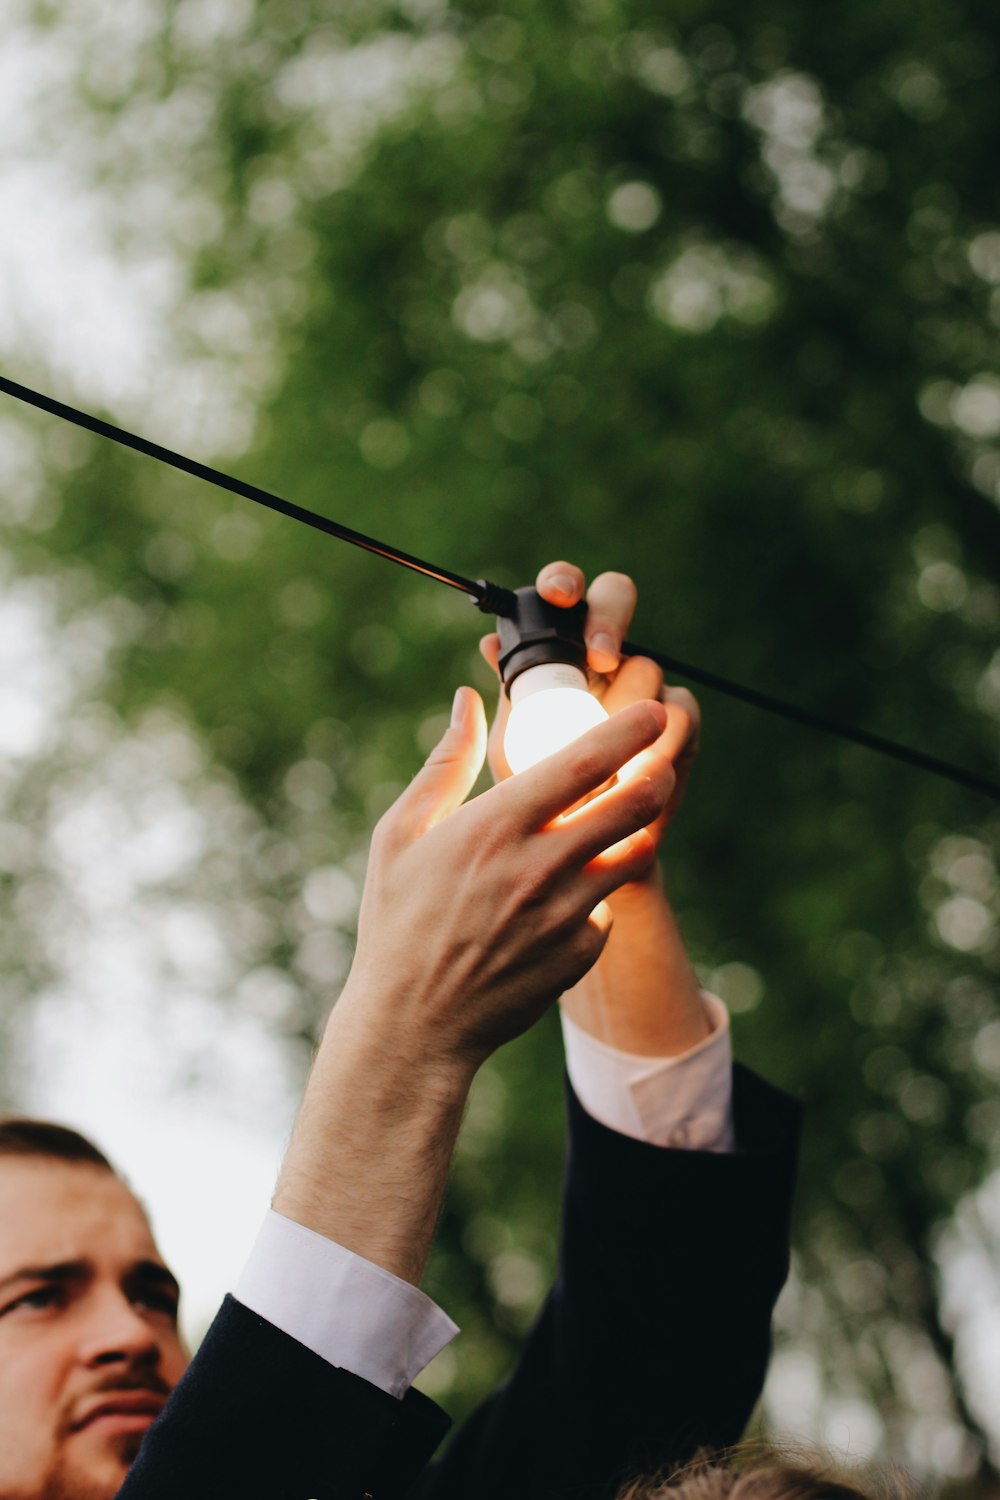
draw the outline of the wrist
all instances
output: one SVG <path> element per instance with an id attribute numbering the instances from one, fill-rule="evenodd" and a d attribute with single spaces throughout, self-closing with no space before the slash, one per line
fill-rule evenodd
<path id="1" fill-rule="evenodd" d="M 699 981 L 688 956 L 658 870 L 648 880 L 623 886 L 610 898 L 615 924 L 600 959 L 579 983 L 562 997 L 563 1010 L 578 1027 L 617 1049 L 636 1055 L 663 1057 L 683 1055 L 704 1040 L 712 1030 L 701 995 Z"/>
<path id="2" fill-rule="evenodd" d="M 433 1010 L 410 994 L 403 995 L 404 986 L 397 983 L 386 985 L 367 975 L 352 973 L 328 1020 L 317 1056 L 317 1066 L 327 1058 L 341 1071 L 349 1071 L 367 1079 L 378 1093 L 397 1101 L 400 1107 L 440 1112 L 464 1108 L 474 1077 L 483 1059 L 451 1042 L 441 1024 L 435 1024 Z"/>

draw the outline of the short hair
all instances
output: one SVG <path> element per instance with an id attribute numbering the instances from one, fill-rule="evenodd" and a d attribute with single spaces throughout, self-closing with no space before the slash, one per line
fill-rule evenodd
<path id="1" fill-rule="evenodd" d="M 53 1160 L 66 1163 L 91 1165 L 119 1175 L 109 1160 L 92 1141 L 76 1130 L 54 1122 L 18 1116 L 0 1116 L 0 1157 L 33 1158 Z"/>
<path id="2" fill-rule="evenodd" d="M 672 1473 L 631 1483 L 619 1492 L 616 1500 L 916 1500 L 917 1491 L 909 1475 L 896 1466 L 845 1466 L 826 1454 L 746 1442 L 724 1452 L 699 1451 L 691 1461 Z"/>

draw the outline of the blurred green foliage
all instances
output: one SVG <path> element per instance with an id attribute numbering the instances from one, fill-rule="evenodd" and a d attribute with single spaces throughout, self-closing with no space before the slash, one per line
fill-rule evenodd
<path id="1" fill-rule="evenodd" d="M 217 37 L 190 38 L 190 6 L 161 5 L 138 71 L 87 99 L 109 132 L 187 88 L 209 102 L 185 150 L 214 215 L 186 243 L 191 339 L 212 346 L 221 307 L 268 308 L 269 343 L 248 363 L 255 435 L 232 462 L 243 476 L 462 573 L 519 585 L 553 556 L 632 573 L 640 588 L 635 637 L 698 664 L 995 775 L 1000 694 L 1000 368 L 1000 216 L 996 172 L 1000 15 L 988 0 L 842 0 L 819 11 L 779 0 L 580 0 L 550 4 L 255 0 Z M 696 961 L 733 1008 L 738 1053 L 809 1104 L 796 1238 L 802 1290 L 790 1331 L 824 1360 L 832 1392 L 860 1393 L 880 1410 L 888 1450 L 905 1455 L 927 1409 L 906 1372 L 916 1350 L 945 1375 L 935 1415 L 982 1436 L 957 1371 L 933 1254 L 937 1230 L 994 1162 L 1000 1120 L 998 814 L 982 799 L 859 750 L 776 721 L 706 690 L 703 764 L 664 854 L 668 880 Z M 357 873 L 368 828 L 430 746 L 457 682 L 489 683 L 475 650 L 481 622 L 456 595 L 95 442 L 61 485 L 62 507 L 45 531 L 7 538 L 30 569 L 74 558 L 139 608 L 116 660 L 112 702 L 128 717 L 154 701 L 182 704 L 271 826 L 280 855 L 264 872 L 275 900 L 290 901 L 311 869 L 341 865 Z M 497 1379 L 551 1269 L 561 1125 L 558 1038 L 550 1025 L 495 1060 L 478 1087 L 427 1285 L 466 1328 L 442 1399 L 460 1413 Z M 309 1003 L 289 1031 L 310 1034 L 339 976 L 306 962 L 287 932 L 273 950 Z M 125 170 L 116 186 L 126 207 L 139 182 Z"/>

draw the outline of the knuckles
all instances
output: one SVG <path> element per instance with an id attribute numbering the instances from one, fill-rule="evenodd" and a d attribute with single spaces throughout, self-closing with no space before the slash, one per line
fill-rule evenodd
<path id="1" fill-rule="evenodd" d="M 370 859 L 377 859 L 388 853 L 394 846 L 396 842 L 396 822 L 393 815 L 395 809 L 390 809 L 379 818 L 374 827 L 370 841 Z"/>
<path id="2" fill-rule="evenodd" d="M 594 789 L 602 785 L 614 771 L 614 767 L 609 765 L 608 758 L 596 750 L 577 750 L 571 765 L 571 774 L 576 785 L 590 789 Z"/>
<path id="3" fill-rule="evenodd" d="M 518 909 L 537 913 L 540 909 L 545 911 L 546 925 L 551 925 L 557 904 L 554 880 L 556 872 L 549 863 L 526 863 L 517 873 L 516 884 L 513 891 Z"/>
<path id="4" fill-rule="evenodd" d="M 552 939 L 557 940 L 568 941 L 571 947 L 575 945 L 581 925 L 581 916 L 580 901 L 567 894 L 549 899 L 546 911 L 546 928 Z"/>

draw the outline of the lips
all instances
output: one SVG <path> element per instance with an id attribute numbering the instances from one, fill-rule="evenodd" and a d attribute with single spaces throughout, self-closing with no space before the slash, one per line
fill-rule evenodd
<path id="1" fill-rule="evenodd" d="M 145 1418 L 150 1421 L 158 1415 L 165 1404 L 165 1396 L 147 1390 L 137 1391 L 123 1391 L 107 1393 L 89 1402 L 72 1425 L 72 1431 L 81 1431 L 104 1419 L 120 1418 L 124 1425 L 139 1425 Z"/>

